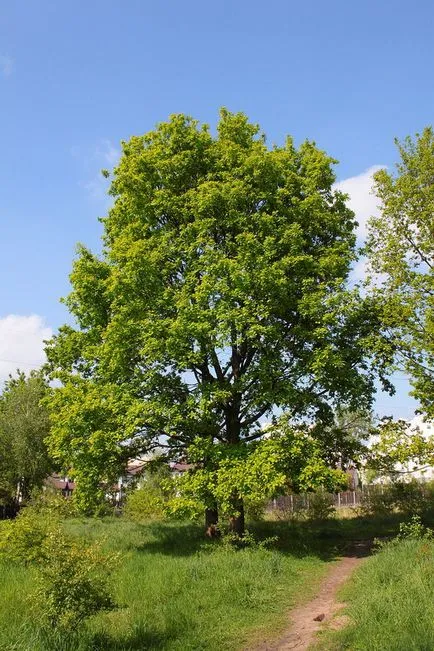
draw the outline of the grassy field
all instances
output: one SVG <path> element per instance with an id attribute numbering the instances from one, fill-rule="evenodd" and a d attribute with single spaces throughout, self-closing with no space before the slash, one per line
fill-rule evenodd
<path id="1" fill-rule="evenodd" d="M 116 602 L 121 606 L 115 612 L 94 616 L 75 638 L 55 640 L 55 651 L 158 649 L 241 649 L 256 635 L 270 636 L 285 625 L 287 610 L 296 602 L 310 597 L 334 555 L 334 550 L 322 545 L 307 544 L 302 533 L 291 532 L 288 524 L 273 525 L 274 530 L 280 526 L 282 535 L 278 548 L 273 550 L 251 549 L 236 551 L 218 543 L 204 540 L 202 528 L 189 524 L 135 524 L 119 519 L 69 521 L 65 525 L 70 536 L 80 535 L 87 539 L 104 540 L 107 548 L 121 552 L 121 563 L 114 576 Z M 34 571 L 3 562 L 0 566 L 0 650 L 5 651 L 46 651 L 53 649 L 53 640 L 44 639 L 38 624 L 38 613 L 32 609 L 31 594 L 34 587 Z"/>
<path id="2" fill-rule="evenodd" d="M 103 540 L 106 549 L 120 552 L 121 560 L 113 576 L 114 593 L 119 608 L 113 612 L 94 616 L 73 636 L 47 640 L 41 630 L 39 616 L 32 603 L 31 595 L 35 587 L 35 569 L 0 562 L 0 651 L 124 651 L 138 649 L 196 650 L 245 649 L 254 646 L 255 641 L 271 638 L 285 628 L 289 609 L 296 604 L 307 600 L 313 595 L 328 567 L 345 549 L 349 541 L 381 535 L 391 535 L 397 531 L 398 516 L 381 521 L 361 518 L 334 520 L 321 524 L 310 523 L 264 522 L 255 526 L 254 533 L 259 540 L 277 534 L 277 545 L 269 550 L 257 548 L 236 550 L 217 542 L 204 539 L 202 527 L 190 524 L 151 523 L 137 524 L 118 518 L 70 520 L 64 524 L 70 540 L 79 535 L 89 541 Z M 408 649 L 417 647 L 375 647 L 365 642 L 358 647 L 349 645 L 335 648 Z M 374 558 L 366 567 L 373 573 L 368 580 L 373 582 L 378 559 Z M 361 578 L 353 600 L 363 593 L 366 579 Z M 363 607 L 355 605 L 357 612 L 365 612 L 370 617 L 367 595 Z M 404 558 L 399 558 L 395 565 L 388 559 L 397 574 Z M 391 582 L 388 595 L 392 601 L 396 585 Z M 380 581 L 378 591 L 384 590 L 386 584 Z M 336 644 L 346 644 L 343 636 Z M 370 606 L 375 610 L 375 598 Z"/>
<path id="3" fill-rule="evenodd" d="M 405 540 L 396 545 L 388 546 L 365 562 L 342 592 L 342 599 L 349 604 L 345 611 L 350 618 L 351 624 L 339 632 L 326 635 L 317 648 L 329 651 L 347 650 L 356 651 L 433 651 L 434 644 L 434 541 Z"/>

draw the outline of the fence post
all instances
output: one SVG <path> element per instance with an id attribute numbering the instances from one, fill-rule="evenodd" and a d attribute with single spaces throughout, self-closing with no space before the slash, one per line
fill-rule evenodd
<path id="1" fill-rule="evenodd" d="M 290 508 L 292 515 L 294 511 L 293 498 L 293 494 L 290 494 Z"/>
<path id="2" fill-rule="evenodd" d="M 338 508 L 340 508 L 341 504 L 341 496 L 340 492 L 338 492 L 337 497 L 338 504 Z"/>

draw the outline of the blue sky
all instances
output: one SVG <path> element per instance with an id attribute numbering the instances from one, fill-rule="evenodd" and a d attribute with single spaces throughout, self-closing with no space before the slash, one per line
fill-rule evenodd
<path id="1" fill-rule="evenodd" d="M 108 204 L 99 170 L 114 164 L 121 140 L 148 130 L 172 113 L 185 112 L 214 125 L 220 105 L 244 111 L 262 126 L 270 142 L 281 142 L 288 132 L 299 142 L 308 137 L 341 161 L 336 171 L 344 188 L 353 190 L 353 205 L 363 221 L 376 204 L 369 195 L 370 169 L 380 165 L 392 166 L 397 157 L 392 138 L 412 134 L 432 122 L 434 95 L 432 79 L 434 6 L 429 2 L 390 2 L 306 1 L 298 4 L 287 0 L 214 2 L 80 0 L 71 3 L 44 0 L 3 3 L 0 15 L 0 128 L 2 151 L 0 158 L 0 229 L 0 376 L 19 363 L 22 368 L 41 362 L 41 339 L 68 317 L 58 298 L 68 292 L 68 276 L 76 242 L 81 241 L 97 250 L 101 231 L 96 217 L 104 214 Z M 399 416 L 411 416 L 413 405 L 406 395 L 408 384 L 403 377 L 397 378 L 398 396 L 392 400 L 379 398 L 377 410 Z"/>

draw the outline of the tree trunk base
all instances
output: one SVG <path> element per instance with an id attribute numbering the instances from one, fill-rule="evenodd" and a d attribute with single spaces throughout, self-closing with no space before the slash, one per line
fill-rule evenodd
<path id="1" fill-rule="evenodd" d="M 215 538 L 219 537 L 220 533 L 218 527 L 218 512 L 217 508 L 207 508 L 205 511 L 205 532 L 207 537 L 211 538 Z"/>

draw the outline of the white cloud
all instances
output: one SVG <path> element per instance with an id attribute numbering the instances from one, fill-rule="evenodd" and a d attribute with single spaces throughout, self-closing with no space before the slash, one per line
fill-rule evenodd
<path id="1" fill-rule="evenodd" d="M 14 374 L 18 369 L 28 372 L 41 366 L 46 361 L 43 341 L 50 338 L 53 334 L 51 328 L 46 325 L 42 317 L 36 315 L 24 316 L 11 314 L 0 318 L 0 382 L 4 381 L 10 373 Z"/>
<path id="2" fill-rule="evenodd" d="M 368 219 L 372 216 L 377 216 L 379 212 L 378 207 L 379 200 L 372 191 L 373 181 L 373 174 L 377 171 L 385 167 L 384 165 L 375 165 L 358 175 L 339 182 L 334 185 L 335 189 L 339 190 L 349 195 L 348 206 L 355 212 L 356 218 L 359 224 L 357 231 L 359 241 L 363 241 L 367 233 L 367 225 Z"/>
<path id="3" fill-rule="evenodd" d="M 14 68 L 14 61 L 10 56 L 6 55 L 0 55 L 0 70 L 3 76 L 7 78 L 8 77 L 12 75 Z"/>

